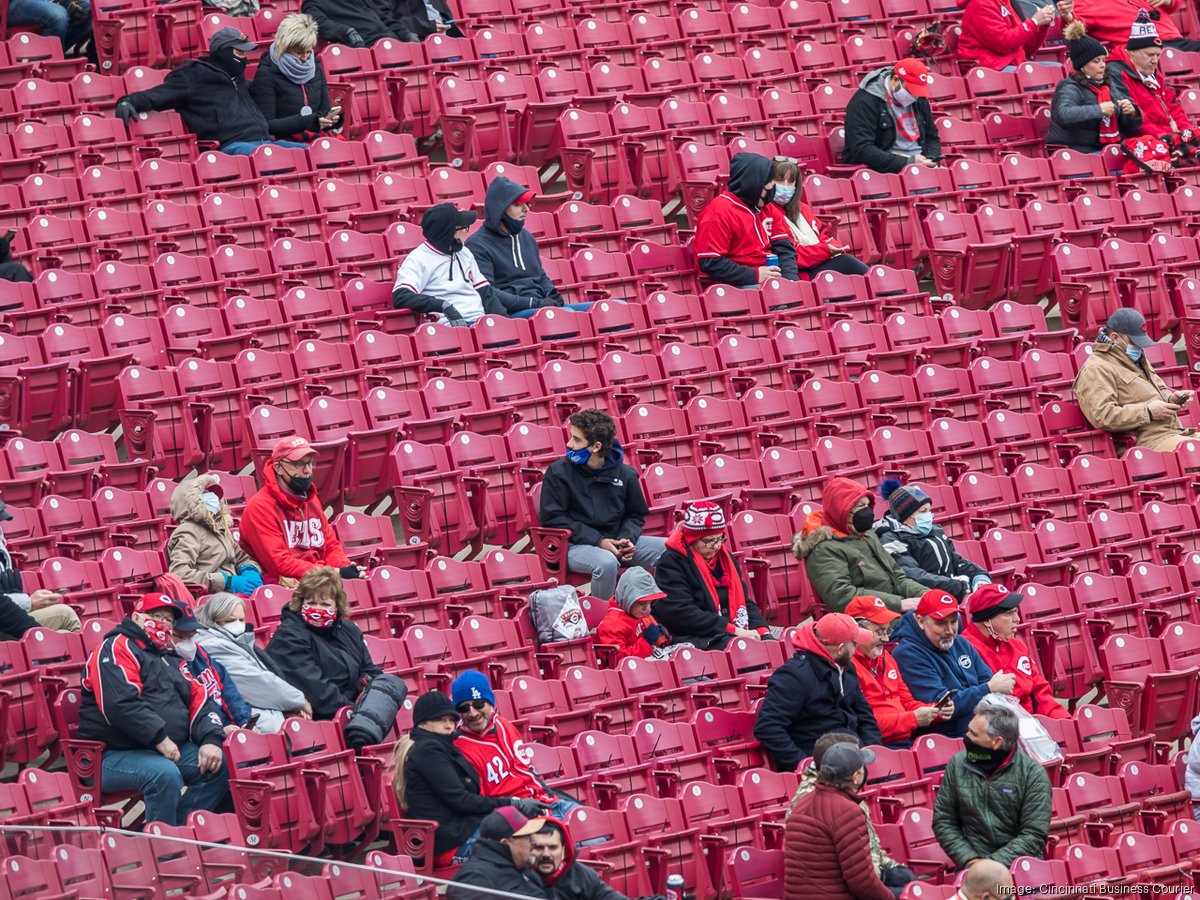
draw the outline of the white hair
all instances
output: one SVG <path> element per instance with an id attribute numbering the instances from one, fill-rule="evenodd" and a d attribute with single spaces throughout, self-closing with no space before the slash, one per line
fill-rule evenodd
<path id="1" fill-rule="evenodd" d="M 217 592 L 204 599 L 194 610 L 195 618 L 203 625 L 209 627 L 218 627 L 219 622 L 230 617 L 237 606 L 245 603 L 243 598 L 228 592 Z"/>
<path id="2" fill-rule="evenodd" d="M 316 21 L 312 16 L 300 13 L 295 13 L 285 17 L 281 22 L 276 32 L 273 44 L 276 55 L 279 56 L 287 52 L 311 50 L 315 48 L 318 40 L 318 30 Z"/>

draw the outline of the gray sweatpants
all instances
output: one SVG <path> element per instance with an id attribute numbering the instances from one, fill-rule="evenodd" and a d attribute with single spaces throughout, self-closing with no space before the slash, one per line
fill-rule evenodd
<path id="1" fill-rule="evenodd" d="M 614 595 L 620 568 L 625 565 L 653 568 L 665 549 L 666 538 L 643 536 L 637 540 L 632 558 L 628 563 L 621 561 L 609 551 L 598 546 L 573 544 L 569 546 L 567 556 L 568 569 L 573 572 L 592 574 L 591 595 L 598 598 L 609 599 Z"/>

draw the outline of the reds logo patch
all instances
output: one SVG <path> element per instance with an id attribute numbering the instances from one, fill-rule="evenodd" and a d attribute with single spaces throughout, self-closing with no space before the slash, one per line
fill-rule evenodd
<path id="1" fill-rule="evenodd" d="M 1016 668 L 1025 675 L 1030 676 L 1032 675 L 1032 667 L 1030 658 L 1026 656 L 1021 656 L 1016 663 Z"/>
<path id="2" fill-rule="evenodd" d="M 894 681 L 898 679 L 898 674 L 897 670 L 893 669 L 889 669 L 886 674 L 887 678 Z"/>
<path id="3" fill-rule="evenodd" d="M 968 669 L 972 668 L 972 661 L 968 655 L 965 654 L 959 657 L 958 662 L 961 668 Z"/>

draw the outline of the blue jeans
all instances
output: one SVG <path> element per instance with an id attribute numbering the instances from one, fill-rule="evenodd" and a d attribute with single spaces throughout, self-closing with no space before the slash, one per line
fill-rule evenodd
<path id="1" fill-rule="evenodd" d="M 570 544 L 567 553 L 567 563 L 569 571 L 586 574 L 590 573 L 592 578 L 590 592 L 593 597 L 605 600 L 613 597 L 621 567 L 626 565 L 653 568 L 664 551 L 666 542 L 665 538 L 642 535 L 637 541 L 632 559 L 627 562 L 620 560 L 609 551 L 598 546 L 578 544 Z"/>
<path id="2" fill-rule="evenodd" d="M 558 820 L 565 822 L 567 816 L 571 810 L 583 805 L 566 797 L 559 796 L 550 806 L 548 815 Z M 459 864 L 465 861 L 472 856 L 475 843 L 479 835 L 479 830 L 477 827 L 470 837 L 460 845 L 455 854 L 454 863 Z M 585 846 L 605 841 L 604 837 L 584 842 L 579 846 Z"/>
<path id="3" fill-rule="evenodd" d="M 566 304 L 560 309 L 574 311 L 587 311 L 593 305 L 589 302 Z M 516 312 L 510 314 L 510 318 L 516 318 L 523 319 L 532 317 L 538 310 L 538 308 L 534 308 Z"/>
<path id="4" fill-rule="evenodd" d="M 308 145 L 302 142 L 286 141 L 235 141 L 227 143 L 219 148 L 221 152 L 231 155 L 239 155 L 250 156 L 258 146 L 268 145 L 291 148 L 307 149 Z"/>
<path id="5" fill-rule="evenodd" d="M 65 49 L 76 46 L 91 36 L 90 3 L 86 0 L 81 4 L 89 13 L 88 17 L 78 22 L 71 22 L 66 9 L 50 0 L 10 0 L 8 16 L 9 25 L 30 25 L 39 26 L 43 35 L 58 37 L 62 41 Z"/>
<path id="6" fill-rule="evenodd" d="M 102 759 L 102 785 L 105 792 L 139 791 L 143 794 L 147 822 L 157 821 L 174 826 L 183 824 L 190 813 L 197 810 L 217 810 L 226 800 L 228 793 L 228 773 L 224 763 L 216 773 L 201 773 L 198 767 L 198 746 L 190 742 L 179 745 L 180 759 L 176 764 L 153 750 L 105 750 Z M 187 792 L 181 798 L 181 791 L 186 784 Z"/>

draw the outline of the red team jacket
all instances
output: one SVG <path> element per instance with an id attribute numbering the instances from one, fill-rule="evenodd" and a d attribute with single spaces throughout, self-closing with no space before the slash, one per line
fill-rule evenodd
<path id="1" fill-rule="evenodd" d="M 915 710 L 924 704 L 914 698 L 900 675 L 898 667 L 891 654 L 884 650 L 880 657 L 873 661 L 866 659 L 861 653 L 856 651 L 853 661 L 862 691 L 872 708 L 885 744 L 911 740 L 917 725 Z"/>
<path id="2" fill-rule="evenodd" d="M 531 754 L 525 748 L 521 736 L 513 724 L 497 714 L 493 718 L 493 726 L 482 736 L 462 728 L 454 743 L 480 775 L 480 794 L 490 797 L 531 797 L 545 803 L 552 803 L 557 798 L 550 794 L 535 775 L 531 766 Z"/>

